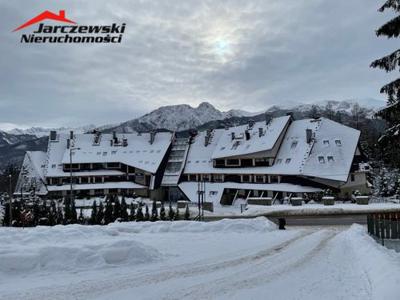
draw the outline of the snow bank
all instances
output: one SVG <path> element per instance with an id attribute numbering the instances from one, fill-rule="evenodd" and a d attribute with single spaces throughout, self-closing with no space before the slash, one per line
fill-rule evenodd
<path id="1" fill-rule="evenodd" d="M 348 251 L 347 255 L 352 255 L 356 261 L 358 265 L 363 266 L 364 272 L 367 276 L 369 281 L 372 299 L 399 299 L 400 283 L 400 254 L 395 252 L 394 250 L 389 250 L 373 240 L 374 239 L 367 234 L 365 227 L 357 224 L 354 224 L 347 230 L 340 234 L 337 238 L 348 245 Z"/>
<path id="2" fill-rule="evenodd" d="M 1 228 L 0 233 L 0 274 L 42 271 L 70 271 L 94 269 L 123 265 L 132 265 L 152 262 L 161 258 L 161 254 L 155 249 L 135 240 L 131 237 L 117 234 L 99 226 L 88 227 L 90 226 L 72 225 L 68 226 L 42 227 L 25 229 L 15 228 Z"/>
<path id="3" fill-rule="evenodd" d="M 209 222 L 180 221 L 176 222 L 149 222 L 133 223 L 135 222 L 127 223 L 114 223 L 109 226 L 111 230 L 134 233 L 164 233 L 168 232 L 175 233 L 192 233 L 215 232 L 227 232 L 231 233 L 234 232 L 239 233 L 262 232 L 266 232 L 274 230 L 277 228 L 276 224 L 263 217 L 259 217 L 254 219 L 224 219 L 219 221 Z"/>
<path id="4" fill-rule="evenodd" d="M 207 232 L 236 233 L 263 232 L 275 230 L 277 226 L 265 218 L 261 218 L 245 220 L 241 219 L 236 220 L 226 219 L 219 221 L 206 223 L 189 221 L 167 222 L 144 222 L 114 223 L 107 226 L 88 226 L 76 225 L 28 228 L 0 228 L 0 275 L 8 273 L 21 273 L 43 271 L 68 271 L 85 270 L 124 265 L 132 266 L 143 263 L 150 263 L 162 259 L 163 255 L 156 249 L 142 243 L 139 233 L 149 234 L 162 233 L 203 233 Z"/>

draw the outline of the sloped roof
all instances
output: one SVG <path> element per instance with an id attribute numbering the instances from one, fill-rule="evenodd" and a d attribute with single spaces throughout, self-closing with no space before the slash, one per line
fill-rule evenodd
<path id="1" fill-rule="evenodd" d="M 94 145 L 94 134 L 78 134 L 74 135 L 74 149 L 72 159 L 72 163 L 105 163 L 120 162 L 143 170 L 152 173 L 156 172 L 171 143 L 172 133 L 166 132 L 156 134 L 153 144 L 149 144 L 150 136 L 148 133 L 139 135 L 135 133 L 123 134 L 117 134 L 118 139 L 127 138 L 127 147 L 111 145 L 112 134 L 102 134 L 99 143 Z M 60 176 L 60 172 L 63 173 L 62 168 L 62 164 L 70 162 L 70 152 L 67 148 L 67 140 L 69 136 L 65 134 L 59 134 L 57 142 L 49 141 L 48 151 L 49 161 L 47 171 L 47 176 Z"/>
<path id="2" fill-rule="evenodd" d="M 205 132 L 200 132 L 190 147 L 184 173 L 189 174 L 260 174 L 283 175 L 301 175 L 345 182 L 347 179 L 356 149 L 360 134 L 358 130 L 343 125 L 325 118 L 319 119 L 308 119 L 293 121 L 290 125 L 283 139 L 276 157 L 274 165 L 267 167 L 216 168 L 213 167 L 212 159 L 214 151 L 220 144 L 219 137 L 230 131 L 222 129 L 214 130 L 214 136 L 210 144 L 206 148 L 204 144 Z M 311 143 L 307 143 L 306 138 L 306 129 L 311 129 L 313 133 L 313 139 Z M 260 147 L 260 151 L 264 150 Z"/>
<path id="3" fill-rule="evenodd" d="M 213 159 L 244 155 L 255 153 L 272 149 L 276 143 L 280 135 L 289 121 L 291 116 L 283 116 L 285 117 L 273 118 L 269 124 L 262 122 L 256 122 L 250 130 L 247 125 L 243 125 L 230 128 L 222 133 L 219 139 L 212 156 Z M 246 129 L 250 135 L 250 139 L 246 141 L 245 134 Z M 259 136 L 259 131 L 261 127 L 263 132 L 262 136 Z M 232 139 L 232 133 L 235 133 L 235 139 Z"/>

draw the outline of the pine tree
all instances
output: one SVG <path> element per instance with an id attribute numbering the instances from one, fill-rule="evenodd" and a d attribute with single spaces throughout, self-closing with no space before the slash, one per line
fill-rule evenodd
<path id="1" fill-rule="evenodd" d="M 186 205 L 185 213 L 184 216 L 184 220 L 190 220 L 190 216 L 189 205 Z"/>
<path id="2" fill-rule="evenodd" d="M 398 151 L 398 146 L 400 143 L 400 78 L 398 78 L 393 81 L 383 86 L 380 91 L 380 92 L 388 95 L 388 106 L 377 114 L 387 122 L 387 128 L 384 134 L 379 140 L 386 162 L 389 162 L 396 166 L 400 166 L 400 151 Z M 397 16 L 379 28 L 376 32 L 377 36 L 385 36 L 388 38 L 398 38 L 400 34 L 400 0 L 387 0 L 379 10 L 381 12 L 390 9 L 394 11 L 397 15 Z M 383 69 L 387 72 L 393 71 L 400 67 L 400 48 L 395 51 L 371 63 L 371 67 Z"/>
<path id="3" fill-rule="evenodd" d="M 121 202 L 121 217 L 122 221 L 127 222 L 125 221 L 129 221 L 128 210 L 127 212 L 128 207 L 125 200 L 125 198 L 123 195 Z"/>
<path id="4" fill-rule="evenodd" d="M 57 209 L 57 216 L 56 223 L 59 224 L 64 224 L 64 218 L 61 206 L 59 205 Z"/>
<path id="5" fill-rule="evenodd" d="M 103 203 L 100 201 L 98 212 L 96 218 L 96 224 L 103 225 L 105 222 L 104 218 L 105 216 Z"/>
<path id="6" fill-rule="evenodd" d="M 64 204 L 64 224 L 69 224 L 71 221 L 71 210 L 70 203 L 69 199 L 65 199 Z"/>
<path id="7" fill-rule="evenodd" d="M 90 220 L 90 224 L 94 225 L 97 224 L 98 224 L 97 221 L 97 214 L 98 216 L 97 208 L 97 204 L 96 200 L 95 200 L 92 205 L 92 208 Z"/>
<path id="8" fill-rule="evenodd" d="M 179 220 L 181 219 L 179 210 L 178 206 L 177 206 L 175 215 L 174 220 L 178 221 Z"/>
<path id="9" fill-rule="evenodd" d="M 134 221 L 136 217 L 135 211 L 135 207 L 133 201 L 130 206 L 130 210 L 129 221 Z"/>
<path id="10" fill-rule="evenodd" d="M 168 217 L 170 221 L 173 221 L 175 218 L 175 213 L 172 207 L 171 202 L 169 205 Z"/>
<path id="11" fill-rule="evenodd" d="M 139 222 L 143 221 L 144 219 L 142 208 L 143 207 L 139 206 L 137 212 L 136 217 L 136 221 Z"/>
<path id="12" fill-rule="evenodd" d="M 146 203 L 145 210 L 144 221 L 149 221 L 150 219 L 149 209 L 147 204 Z"/>
<path id="13" fill-rule="evenodd" d="M 78 217 L 77 219 L 77 214 L 75 204 L 75 200 L 72 200 L 71 203 L 71 223 L 73 224 L 77 223 Z"/>
<path id="14" fill-rule="evenodd" d="M 121 219 L 121 206 L 120 202 L 118 198 L 118 196 L 114 196 L 114 200 L 113 215 L 113 219 L 114 221 L 117 220 Z"/>
<path id="15" fill-rule="evenodd" d="M 158 220 L 158 214 L 156 201 L 154 200 L 152 204 L 152 206 L 151 221 L 153 222 Z"/>
<path id="16" fill-rule="evenodd" d="M 165 221 L 166 219 L 166 214 L 164 204 L 164 202 L 161 202 L 160 215 L 160 220 Z"/>
<path id="17" fill-rule="evenodd" d="M 52 200 L 50 204 L 49 219 L 49 225 L 52 226 L 56 225 L 57 221 L 57 211 L 56 206 L 54 200 Z"/>
<path id="18" fill-rule="evenodd" d="M 79 224 L 83 224 L 85 223 L 85 219 L 83 214 L 83 210 L 84 209 L 80 208 L 80 214 L 79 212 L 78 222 Z"/>
<path id="19" fill-rule="evenodd" d="M 106 225 L 114 221 L 113 216 L 113 206 L 110 200 L 107 200 L 107 202 L 105 208 L 104 218 L 104 222 Z"/>

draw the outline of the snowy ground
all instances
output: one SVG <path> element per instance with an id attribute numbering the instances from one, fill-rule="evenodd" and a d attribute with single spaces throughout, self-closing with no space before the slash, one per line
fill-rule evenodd
<path id="1" fill-rule="evenodd" d="M 0 299 L 325 299 L 399 299 L 400 289 L 400 255 L 379 245 L 368 236 L 364 227 L 357 225 L 350 227 L 298 227 L 283 231 L 277 231 L 275 225 L 262 218 L 244 220 L 226 220 L 206 223 L 188 222 L 124 223 L 105 226 L 85 226 L 75 225 L 24 229 L 16 228 L 0 228 Z"/>

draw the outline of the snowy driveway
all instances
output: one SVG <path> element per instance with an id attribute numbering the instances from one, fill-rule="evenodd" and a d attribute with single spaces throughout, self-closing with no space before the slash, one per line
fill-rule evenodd
<path id="1" fill-rule="evenodd" d="M 351 227 L 305 227 L 281 231 L 275 230 L 274 225 L 263 219 L 249 220 L 225 220 L 206 224 L 182 222 L 177 223 L 161 222 L 154 224 L 115 224 L 104 227 L 91 227 L 73 226 L 22 230 L 0 228 L 0 238 L 7 243 L 0 245 L 0 285 L 0 299 L 325 299 L 400 299 L 400 255 L 378 245 L 365 233 L 365 229 L 358 225 Z"/>

